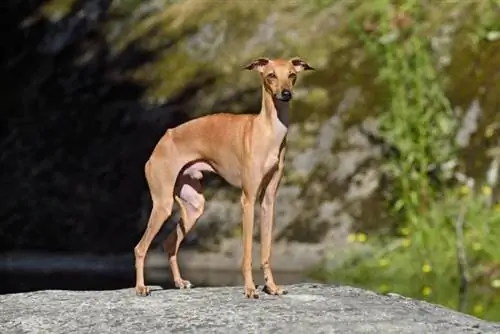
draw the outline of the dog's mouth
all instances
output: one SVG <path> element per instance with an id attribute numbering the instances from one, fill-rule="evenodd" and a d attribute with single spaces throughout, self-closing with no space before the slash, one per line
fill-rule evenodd
<path id="1" fill-rule="evenodd" d="M 293 98 L 289 97 L 277 97 L 277 100 L 284 102 L 288 102 Z"/>

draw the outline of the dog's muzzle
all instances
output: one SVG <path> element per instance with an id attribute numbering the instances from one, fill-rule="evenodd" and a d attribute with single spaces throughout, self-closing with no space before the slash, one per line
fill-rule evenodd
<path id="1" fill-rule="evenodd" d="M 284 91 L 283 89 L 277 98 L 282 101 L 290 101 L 292 98 L 292 92 L 289 90 L 285 89 Z"/>

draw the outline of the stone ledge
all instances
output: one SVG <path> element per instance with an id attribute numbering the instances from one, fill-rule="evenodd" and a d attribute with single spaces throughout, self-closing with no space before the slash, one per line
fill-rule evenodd
<path id="1" fill-rule="evenodd" d="M 212 333 L 244 332 L 249 333 L 411 333 L 454 333 L 500 333 L 500 324 L 488 322 L 432 304 L 395 295 L 384 296 L 368 291 L 351 287 L 316 284 L 297 284 L 286 286 L 290 294 L 281 297 L 271 296 L 260 293 L 260 299 L 254 300 L 245 299 L 241 287 L 196 288 L 189 290 L 162 290 L 153 286 L 151 297 L 136 297 L 133 289 L 102 291 L 66 291 L 58 290 L 0 295 L 0 333 L 33 333 L 37 332 L 58 333 L 82 332 L 91 333 L 167 333 L 171 332 Z"/>

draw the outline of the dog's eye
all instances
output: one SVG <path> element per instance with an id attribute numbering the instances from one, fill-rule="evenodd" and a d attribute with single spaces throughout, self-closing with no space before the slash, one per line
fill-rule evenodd
<path id="1" fill-rule="evenodd" d="M 290 74 L 289 75 L 289 79 L 294 80 L 296 78 L 296 74 L 292 73 Z"/>
<path id="2" fill-rule="evenodd" d="M 269 73 L 267 76 L 268 78 L 275 79 L 277 78 L 276 74 L 272 73 Z"/>

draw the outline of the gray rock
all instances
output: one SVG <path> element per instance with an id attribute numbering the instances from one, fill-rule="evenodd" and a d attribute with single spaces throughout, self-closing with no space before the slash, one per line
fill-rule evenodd
<path id="1" fill-rule="evenodd" d="M 146 298 L 137 297 L 132 289 L 105 291 L 41 291 L 0 296 L 0 333 L 69 333 L 73 331 L 91 333 L 164 333 L 168 332 L 211 333 L 242 332 L 249 333 L 409 333 L 500 333 L 500 324 L 491 323 L 441 307 L 395 295 L 385 296 L 356 288 L 311 284 L 288 285 L 289 294 L 282 297 L 269 296 L 261 293 L 260 299 L 250 300 L 244 298 L 240 287 L 201 288 L 189 290 L 169 290 L 153 289 L 152 295 Z"/>

